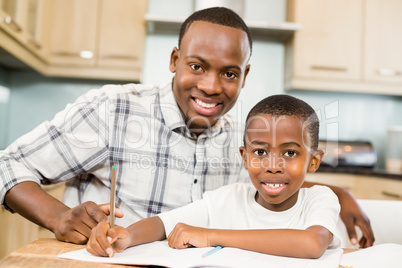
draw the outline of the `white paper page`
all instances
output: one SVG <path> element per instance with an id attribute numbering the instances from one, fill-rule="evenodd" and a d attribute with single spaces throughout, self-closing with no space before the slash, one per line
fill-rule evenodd
<path id="1" fill-rule="evenodd" d="M 106 257 L 97 257 L 92 255 L 83 249 L 62 254 L 57 257 L 84 261 L 122 264 L 151 265 L 155 265 L 178 268 L 198 267 L 207 266 L 234 268 L 239 267 L 251 267 L 256 268 L 260 267 L 291 268 L 301 267 L 306 268 L 338 268 L 343 249 L 327 250 L 321 258 L 317 259 L 309 259 L 291 258 L 268 255 L 234 248 L 224 248 L 206 258 L 202 258 L 202 254 L 212 249 L 211 247 L 207 248 L 191 248 L 179 250 L 170 248 L 166 241 L 159 241 L 130 248 L 121 253 L 116 253 L 114 257 L 110 258 Z"/>
<path id="2" fill-rule="evenodd" d="M 346 266 L 353 266 L 353 268 L 377 268 L 381 267 L 392 268 L 402 268 L 402 245 L 390 243 L 376 245 L 365 249 L 363 249 L 350 253 L 344 254 L 341 259 L 341 265 Z"/>

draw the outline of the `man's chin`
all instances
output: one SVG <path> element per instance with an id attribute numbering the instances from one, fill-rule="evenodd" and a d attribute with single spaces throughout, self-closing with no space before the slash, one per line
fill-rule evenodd
<path id="1" fill-rule="evenodd" d="M 211 128 L 217 123 L 217 121 L 209 122 L 208 123 L 204 121 L 201 123 L 193 122 L 188 126 L 192 133 L 194 133 L 198 135 Z"/>

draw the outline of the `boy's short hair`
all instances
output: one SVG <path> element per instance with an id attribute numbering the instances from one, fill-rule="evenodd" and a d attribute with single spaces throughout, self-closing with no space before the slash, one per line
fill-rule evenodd
<path id="1" fill-rule="evenodd" d="M 311 144 L 311 148 L 314 152 L 318 149 L 319 137 L 319 120 L 317 115 L 313 108 L 308 104 L 302 100 L 292 96 L 284 94 L 280 95 L 273 95 L 264 99 L 259 102 L 252 108 L 247 117 L 247 125 L 245 130 L 244 141 L 245 146 L 245 143 L 248 125 L 250 119 L 255 116 L 263 114 L 268 114 L 276 116 L 295 116 L 300 119 L 303 123 L 303 128 L 306 128 L 310 137 Z"/>
<path id="2" fill-rule="evenodd" d="M 195 12 L 186 19 L 182 24 L 180 29 L 179 40 L 178 46 L 180 47 L 182 39 L 190 26 L 193 22 L 198 21 L 203 21 L 225 26 L 228 26 L 233 28 L 237 28 L 243 30 L 247 35 L 249 43 L 250 49 L 250 56 L 252 49 L 252 38 L 250 30 L 241 17 L 236 13 L 230 9 L 223 7 L 210 7 L 212 8 L 203 9 Z"/>

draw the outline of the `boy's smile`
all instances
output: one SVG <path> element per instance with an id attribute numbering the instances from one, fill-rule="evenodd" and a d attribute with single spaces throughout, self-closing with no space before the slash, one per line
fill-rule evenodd
<path id="1" fill-rule="evenodd" d="M 248 61 L 250 54 L 250 48 L 247 35 L 243 30 L 202 21 L 195 21 L 189 27 L 182 40 L 180 49 L 174 48 L 171 56 L 170 69 L 175 75 L 173 86 L 174 95 L 186 122 L 192 132 L 198 135 L 208 128 L 212 127 L 219 119 L 223 115 L 229 111 L 235 104 L 245 81 L 249 68 Z"/>
<path id="2" fill-rule="evenodd" d="M 248 170 L 252 183 L 257 190 L 256 200 L 261 206 L 274 211 L 283 211 L 292 207 L 297 201 L 298 193 L 304 179 L 306 173 L 317 159 L 316 153 L 312 156 L 309 152 L 310 143 L 309 136 L 306 130 L 303 131 L 303 122 L 295 116 L 276 116 L 260 114 L 249 121 L 247 128 L 247 134 L 245 147 L 240 148 L 246 169 Z"/>

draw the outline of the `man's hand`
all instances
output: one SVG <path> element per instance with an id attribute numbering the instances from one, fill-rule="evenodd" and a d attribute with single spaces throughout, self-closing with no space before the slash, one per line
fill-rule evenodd
<path id="1" fill-rule="evenodd" d="M 372 246 L 375 240 L 372 228 L 371 229 L 370 221 L 361 209 L 351 194 L 344 190 L 344 193 L 339 195 L 338 196 L 341 208 L 340 216 L 346 227 L 350 241 L 351 241 L 352 245 L 356 245 L 358 243 L 361 248 L 366 248 Z M 358 226 L 362 232 L 362 238 L 358 242 L 355 226 Z"/>
<path id="2" fill-rule="evenodd" d="M 374 235 L 368 218 L 362 210 L 357 203 L 356 199 L 346 190 L 342 188 L 335 186 L 324 184 L 308 182 L 305 181 L 302 187 L 311 187 L 315 185 L 324 185 L 328 187 L 338 196 L 339 202 L 341 207 L 340 216 L 346 227 L 348 234 L 350 240 L 353 245 L 359 244 L 361 248 L 364 248 L 372 246 L 374 242 Z M 358 226 L 362 232 L 362 236 L 359 242 L 358 240 L 355 227 Z"/>
<path id="3" fill-rule="evenodd" d="M 170 247 L 178 249 L 182 249 L 187 248 L 191 246 L 198 247 L 206 247 L 210 246 L 208 239 L 208 230 L 204 228 L 196 227 L 191 226 L 183 223 L 178 223 L 169 235 L 167 239 Z"/>
<path id="4" fill-rule="evenodd" d="M 61 241 L 69 242 L 77 244 L 85 244 L 88 240 L 91 234 L 91 230 L 96 227 L 99 222 L 104 222 L 109 223 L 109 218 L 107 217 L 110 212 L 110 208 L 109 204 L 105 204 L 99 206 L 93 202 L 88 201 L 75 207 L 65 211 L 59 217 L 57 227 L 54 231 L 56 238 Z M 121 210 L 117 209 L 115 211 L 115 216 L 120 218 L 124 216 Z"/>

